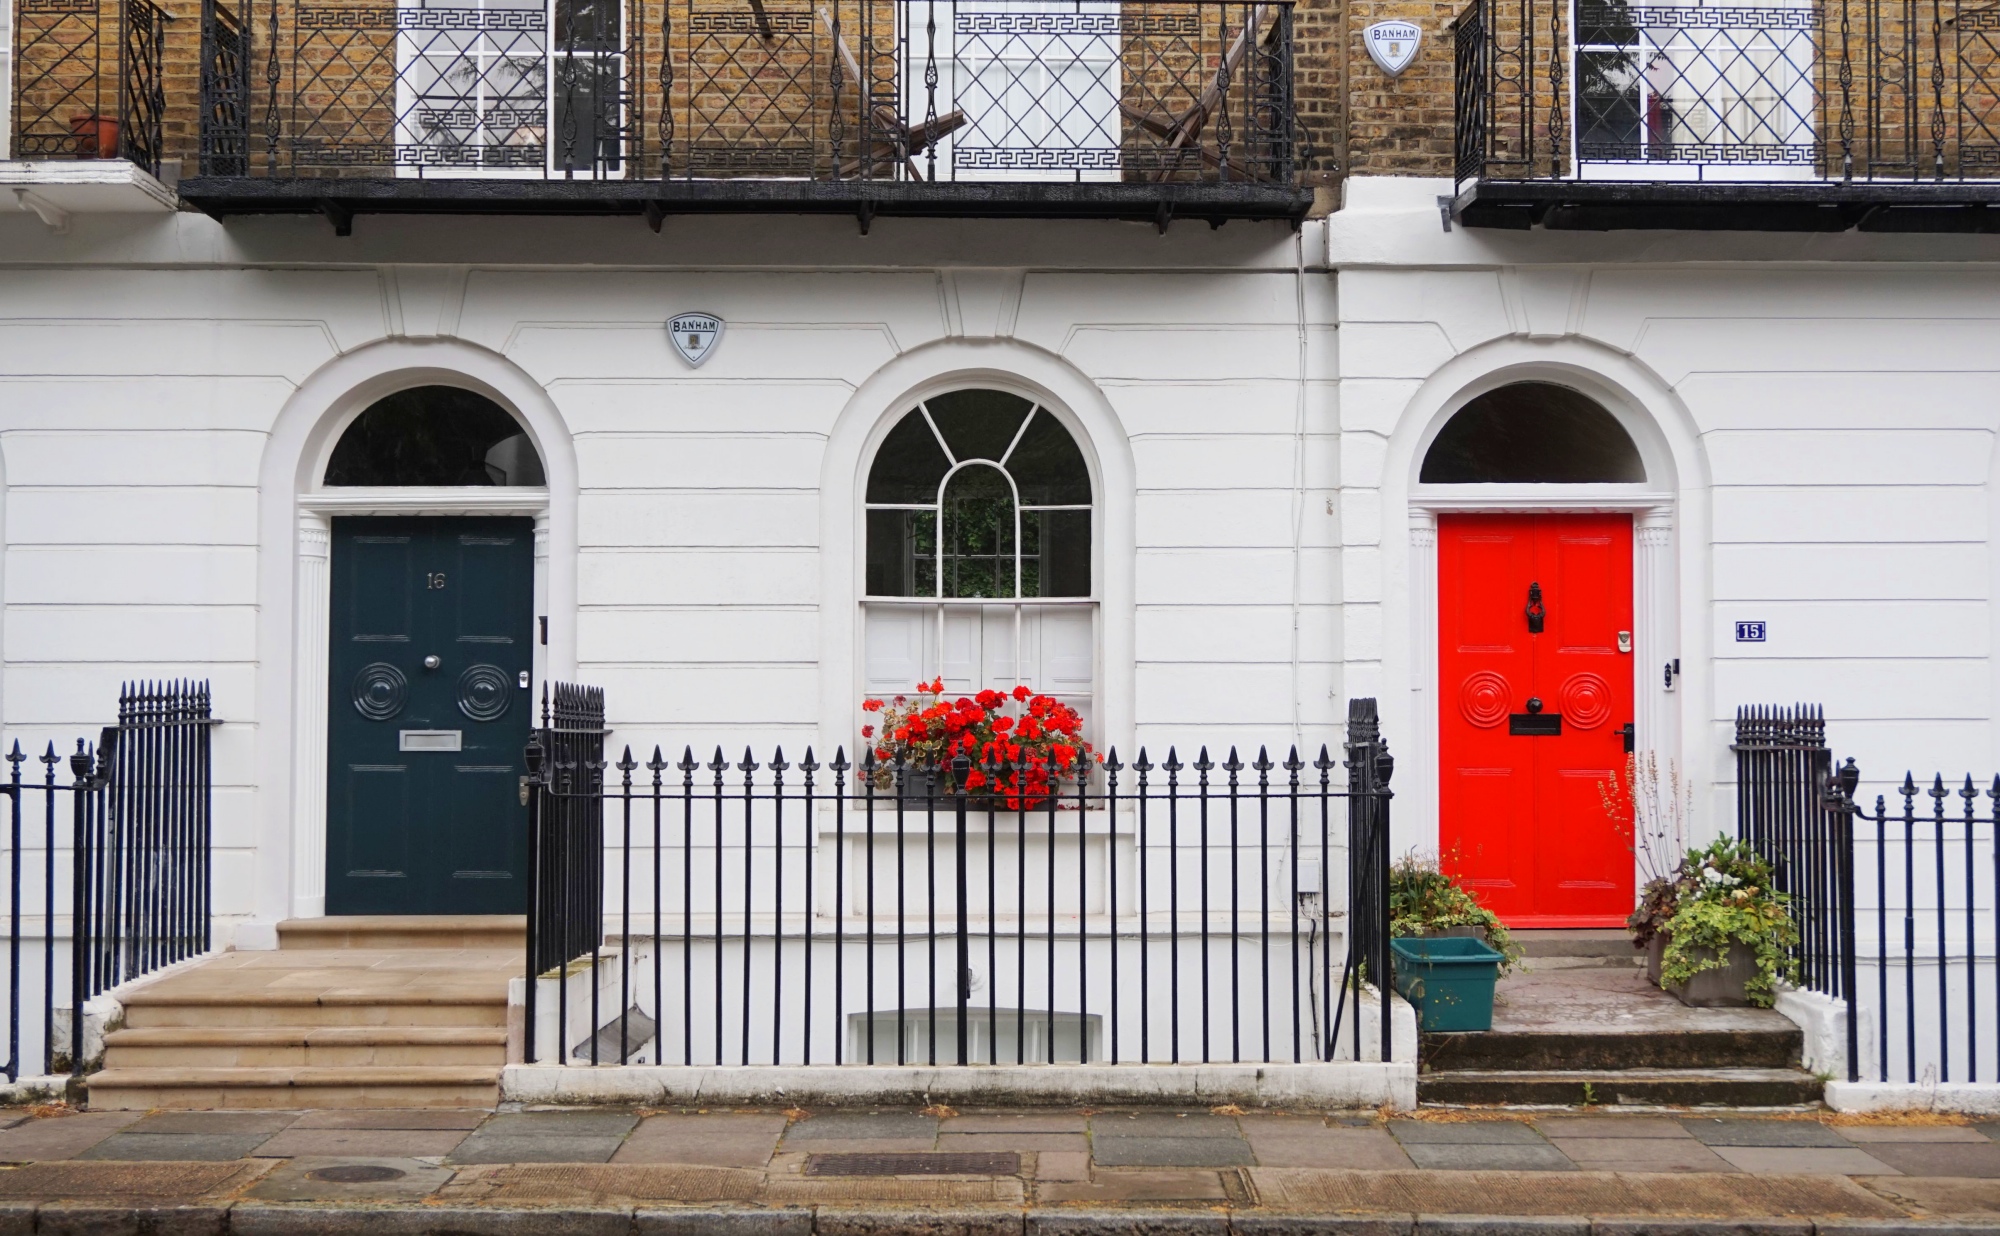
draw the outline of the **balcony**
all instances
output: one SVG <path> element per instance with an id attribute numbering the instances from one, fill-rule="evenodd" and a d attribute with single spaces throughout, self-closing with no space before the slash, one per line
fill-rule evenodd
<path id="1" fill-rule="evenodd" d="M 1761 3 L 1638 4 L 1615 0 L 1476 0 L 1455 23 L 1455 193 L 1449 213 L 1465 226 L 1570 230 L 1661 228 L 1777 231 L 2000 232 L 2000 11 L 1976 0 L 1765 0 Z"/>
<path id="2" fill-rule="evenodd" d="M 67 216 L 74 211 L 173 210 L 173 194 L 156 179 L 163 167 L 166 58 L 171 17 L 148 0 L 19 0 L 15 8 L 13 57 L 14 103 L 0 180 L 5 206 L 32 211 L 58 229 L 67 228 Z"/>
<path id="3" fill-rule="evenodd" d="M 344 234 L 357 213 L 644 214 L 656 229 L 668 214 L 743 212 L 838 213 L 867 225 L 875 216 L 1197 219 L 1299 219 L 1311 202 L 1296 173 L 1290 4 L 1227 0 L 458 0 L 453 3 L 280 0 L 249 23 L 220 0 L 206 0 L 196 161 L 181 196 L 211 215 L 322 212 Z"/>

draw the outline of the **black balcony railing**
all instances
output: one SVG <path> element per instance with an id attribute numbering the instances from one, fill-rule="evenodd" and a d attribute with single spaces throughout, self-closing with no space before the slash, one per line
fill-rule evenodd
<path id="1" fill-rule="evenodd" d="M 22 0 L 15 6 L 13 158 L 26 160 L 127 159 L 157 174 L 163 153 L 164 63 L 168 15 L 147 0 Z"/>
<path id="2" fill-rule="evenodd" d="M 355 0 L 288 0 L 265 11 L 204 2 L 200 177 L 182 193 L 210 212 L 297 209 L 344 215 L 361 210 L 534 209 L 620 213 L 794 209 L 871 213 L 1168 216 L 1299 218 L 1311 198 L 1296 185 L 1300 153 L 1292 95 L 1292 5 L 1261 0 L 696 0 L 626 8 L 606 0 L 484 0 L 392 5 Z"/>
<path id="3" fill-rule="evenodd" d="M 1475 0 L 1455 24 L 1455 172 L 1466 222 L 1522 226 L 1755 226 L 1834 231 L 1858 224 L 1892 230 L 1985 230 L 1984 218 L 1944 219 L 1937 209 L 2000 202 L 2000 15 L 1969 3 L 1920 6 L 1905 0 L 1764 0 L 1760 3 L 1690 4 L 1531 0 Z M 1761 225 L 1744 214 L 1702 210 L 1730 206 L 1764 211 Z"/>

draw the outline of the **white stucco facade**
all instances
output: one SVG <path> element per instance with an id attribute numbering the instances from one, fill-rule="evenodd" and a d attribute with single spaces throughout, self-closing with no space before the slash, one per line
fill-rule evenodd
<path id="1" fill-rule="evenodd" d="M 868 234 L 829 218 L 672 219 L 657 237 L 635 220 L 364 218 L 344 240 L 318 219 L 80 214 L 58 235 L 30 213 L 0 215 L 0 465 L 4 465 L 4 725 L 27 748 L 95 732 L 127 678 L 205 677 L 216 686 L 216 911 L 246 925 L 323 912 L 326 519 L 360 513 L 512 514 L 537 519 L 538 674 L 604 686 L 615 748 L 851 747 L 862 717 L 860 486 L 874 448 L 915 397 L 954 386 L 1000 386 L 1048 406 L 1083 446 L 1095 491 L 1093 740 L 1129 756 L 1134 747 L 1337 744 L 1348 697 L 1378 695 L 1397 767 L 1396 848 L 1436 844 L 1435 516 L 1458 509 L 1632 511 L 1638 745 L 1680 761 L 1709 828 L 1727 820 L 1729 720 L 1739 703 L 1824 702 L 1834 743 L 1874 782 L 1917 770 L 1997 768 L 1995 621 L 2000 238 L 1443 231 L 1432 181 L 1353 180 L 1342 210 L 1304 227 L 878 220 Z M 423 382 L 470 386 L 514 412 L 543 454 L 547 492 L 329 493 L 318 481 L 338 432 L 375 397 Z M 1463 490 L 1417 483 L 1423 451 L 1449 415 L 1484 389 L 1519 379 L 1555 380 L 1592 394 L 1627 428 L 1647 465 L 1644 485 Z M 693 309 L 726 319 L 724 341 L 698 370 L 674 352 L 662 324 Z M 1767 622 L 1767 643 L 1737 645 L 1735 622 Z"/>

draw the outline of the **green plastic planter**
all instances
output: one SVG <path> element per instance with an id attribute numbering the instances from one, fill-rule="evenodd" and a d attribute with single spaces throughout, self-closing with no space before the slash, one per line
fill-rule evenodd
<path id="1" fill-rule="evenodd" d="M 1392 939 L 1395 987 L 1418 1011 L 1421 1031 L 1430 1032 L 1485 1031 L 1491 1029 L 1495 987 L 1503 955 L 1480 940 L 1466 937 L 1425 937 Z"/>

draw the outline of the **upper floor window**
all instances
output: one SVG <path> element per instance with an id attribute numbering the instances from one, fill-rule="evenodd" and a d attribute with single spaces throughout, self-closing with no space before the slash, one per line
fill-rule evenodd
<path id="1" fill-rule="evenodd" d="M 543 463 L 519 422 L 495 402 L 467 389 L 426 385 L 397 392 L 375 402 L 345 429 L 325 469 L 326 486 L 545 486 Z"/>

